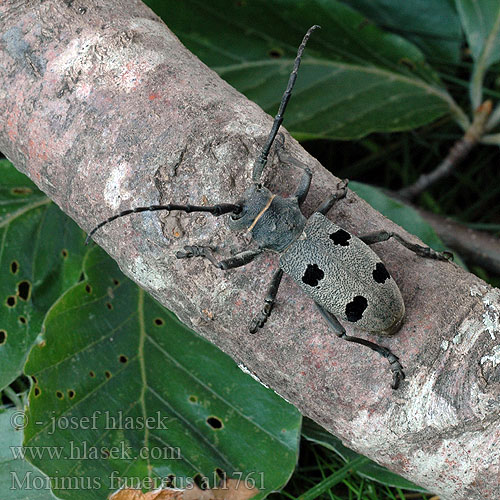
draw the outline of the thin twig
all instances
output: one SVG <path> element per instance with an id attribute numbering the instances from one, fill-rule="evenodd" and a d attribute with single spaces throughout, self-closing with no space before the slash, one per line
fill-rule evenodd
<path id="1" fill-rule="evenodd" d="M 485 135 L 481 138 L 480 142 L 483 144 L 494 145 L 500 145 L 500 134 L 496 133 L 498 134 L 491 134 Z"/>
<path id="2" fill-rule="evenodd" d="M 485 131 L 490 131 L 494 129 L 500 122 L 500 105 L 498 102 L 497 104 L 490 116 L 485 127 Z"/>
<path id="3" fill-rule="evenodd" d="M 438 167 L 428 174 L 424 174 L 419 177 L 415 183 L 398 191 L 398 195 L 403 199 L 411 200 L 427 189 L 439 180 L 449 175 L 467 156 L 474 147 L 480 140 L 485 130 L 486 123 L 493 106 L 491 100 L 486 100 L 475 112 L 473 122 L 462 138 L 453 145 L 445 159 L 438 165 Z"/>

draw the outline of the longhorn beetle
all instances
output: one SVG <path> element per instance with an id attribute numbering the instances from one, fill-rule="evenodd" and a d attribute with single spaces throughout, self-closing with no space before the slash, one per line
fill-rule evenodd
<path id="1" fill-rule="evenodd" d="M 419 256 L 443 261 L 452 257 L 448 252 L 437 252 L 429 248 L 411 243 L 393 232 L 381 231 L 356 237 L 324 217 L 336 202 L 346 196 L 347 180 L 339 183 L 335 192 L 319 206 L 310 218 L 306 219 L 300 209 L 308 194 L 313 172 L 289 157 L 286 161 L 303 169 L 302 178 L 293 196 L 285 198 L 274 194 L 261 184 L 261 177 L 271 148 L 283 120 L 284 113 L 291 96 L 304 50 L 311 33 L 320 26 L 314 25 L 306 33 L 299 47 L 288 83 L 266 143 L 254 163 L 252 179 L 253 183 L 245 192 L 242 199 L 235 203 L 222 203 L 211 206 L 169 204 L 135 208 L 123 211 L 101 222 L 88 235 L 86 244 L 98 229 L 120 217 L 135 213 L 161 210 L 190 212 L 207 212 L 215 216 L 230 214 L 230 227 L 235 230 L 247 229 L 258 244 L 257 250 L 244 250 L 225 260 L 217 260 L 208 246 L 186 246 L 175 254 L 178 259 L 197 257 L 206 258 L 219 269 L 226 270 L 246 265 L 265 250 L 280 253 L 279 266 L 272 276 L 262 309 L 249 325 L 251 334 L 264 326 L 272 311 L 283 273 L 287 272 L 314 301 L 320 313 L 339 338 L 368 347 L 388 359 L 393 376 L 392 388 L 396 390 L 405 375 L 398 357 L 387 348 L 361 338 L 349 336 L 337 318 L 377 335 L 392 335 L 400 329 L 406 310 L 400 291 L 381 260 L 368 246 L 392 238 Z"/>

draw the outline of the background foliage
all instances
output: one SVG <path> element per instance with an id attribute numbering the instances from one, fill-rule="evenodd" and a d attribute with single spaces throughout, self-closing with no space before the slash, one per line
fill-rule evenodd
<path id="1" fill-rule="evenodd" d="M 300 459 L 296 469 L 301 418 L 295 409 L 243 373 L 228 358 L 177 322 L 176 318 L 131 284 L 99 249 L 83 247 L 84 234 L 27 180 L 4 160 L 0 162 L 0 269 L 0 385 L 2 391 L 0 482 L 4 498 L 18 500 L 25 492 L 10 489 L 12 472 L 44 478 L 22 456 L 14 457 L 10 446 L 26 445 L 34 447 L 49 446 L 61 451 L 61 458 L 26 454 L 26 459 L 54 478 L 92 477 L 101 488 L 68 490 L 53 483 L 57 496 L 71 499 L 104 498 L 108 493 L 110 471 L 133 477 L 217 475 L 225 472 L 265 473 L 266 481 L 261 496 L 282 487 L 296 468 L 285 490 L 272 496 L 291 498 L 370 499 L 429 498 L 416 486 L 346 449 L 338 440 L 308 420 L 303 426 Z M 269 113 L 275 114 L 299 42 L 309 25 L 320 23 L 323 29 L 313 35 L 307 50 L 284 124 L 334 174 L 395 190 L 407 185 L 437 165 L 471 122 L 473 111 L 485 98 L 498 99 L 500 4 L 492 0 L 420 0 L 409 2 L 394 0 L 238 0 L 183 0 L 147 1 L 190 50 Z M 417 199 L 422 207 L 498 233 L 500 224 L 497 124 L 500 114 L 496 105 L 490 119 L 487 139 L 450 178 L 430 188 Z M 51 434 L 52 418 L 81 418 L 98 411 L 137 417 L 154 416 L 158 410 L 168 417 L 167 430 L 107 429 L 101 419 L 95 429 L 63 429 Z M 434 247 L 443 248 L 433 231 L 410 209 L 366 184 L 351 183 L 351 187 L 377 208 Z M 135 458 L 143 446 L 181 449 L 182 459 Z M 97 459 L 71 461 L 64 459 L 75 442 L 99 446 Z M 115 459 L 109 451 L 122 442 L 131 447 L 135 459 Z M 49 490 L 37 489 L 36 498 L 53 498 Z M 29 413 L 23 413 L 29 391 Z M 485 270 L 473 269 L 485 278 Z"/>

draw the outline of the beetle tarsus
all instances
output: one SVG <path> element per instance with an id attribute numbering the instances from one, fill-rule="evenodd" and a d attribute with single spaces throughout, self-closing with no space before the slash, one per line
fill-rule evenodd
<path id="1" fill-rule="evenodd" d="M 200 257 L 208 259 L 213 265 L 220 268 L 219 263 L 213 256 L 211 252 L 215 250 L 214 248 L 207 246 L 184 246 L 184 251 L 180 251 L 176 252 L 176 257 L 179 259 L 187 258 Z"/>
<path id="2" fill-rule="evenodd" d="M 400 362 L 398 357 L 391 353 L 390 354 L 387 359 L 389 360 L 390 364 L 391 371 L 393 372 L 393 382 L 391 386 L 394 390 L 398 389 L 401 381 L 405 379 L 405 374 L 402 366 Z"/>
<path id="3" fill-rule="evenodd" d="M 347 192 L 347 188 L 349 180 L 348 179 L 344 179 L 337 184 L 337 188 L 335 192 L 320 205 L 315 211 L 325 215 L 331 210 L 331 209 L 336 202 L 346 197 Z"/>
<path id="4" fill-rule="evenodd" d="M 249 330 L 251 334 L 255 334 L 258 330 L 264 326 L 271 313 L 274 306 L 274 302 L 268 302 L 267 299 L 262 309 L 255 318 L 254 317 L 250 325 Z"/>
<path id="5" fill-rule="evenodd" d="M 191 246 L 184 246 L 184 251 L 178 251 L 175 256 L 179 259 L 197 257 L 207 258 L 214 266 L 222 270 L 226 270 L 243 266 L 251 262 L 254 258 L 262 253 L 262 249 L 243 251 L 229 258 L 219 261 L 213 256 L 212 251 L 216 251 L 213 247 L 207 246 L 200 246 L 195 245 Z"/>

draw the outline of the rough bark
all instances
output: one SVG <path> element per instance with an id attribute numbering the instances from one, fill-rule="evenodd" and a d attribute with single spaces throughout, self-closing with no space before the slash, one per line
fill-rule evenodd
<path id="1" fill-rule="evenodd" d="M 222 273 L 203 260 L 176 261 L 175 250 L 193 241 L 219 245 L 225 253 L 247 245 L 244 236 L 229 232 L 223 217 L 171 214 L 126 217 L 98 232 L 95 239 L 118 262 L 123 271 L 200 334 L 209 339 L 297 407 L 343 440 L 345 444 L 447 499 L 499 499 L 500 377 L 500 292 L 452 264 L 421 259 L 392 241 L 374 245 L 402 290 L 407 309 L 406 323 L 396 337 L 385 339 L 369 338 L 389 346 L 402 360 L 408 377 L 397 392 L 391 390 L 388 363 L 371 351 L 334 338 L 309 299 L 286 277 L 280 290 L 279 301 L 264 330 L 253 336 L 247 333 L 248 320 L 261 308 L 264 291 L 278 258 L 270 253 L 244 268 Z M 121 208 L 168 201 L 202 203 L 237 200 L 249 184 L 253 160 L 269 129 L 271 119 L 188 52 L 160 20 L 138 0 L 36 1 L 7 0 L 0 4 L 0 149 L 86 231 Z M 329 216 L 357 235 L 381 228 L 404 232 L 350 192 Z M 337 181 L 285 133 L 285 148 L 314 171 L 313 186 L 305 208 L 309 214 L 334 188 Z M 287 195 L 294 190 L 300 174 L 295 167 L 278 164 L 276 157 L 267 170 L 266 183 L 276 192 Z M 361 334 L 348 326 L 348 334 Z"/>

